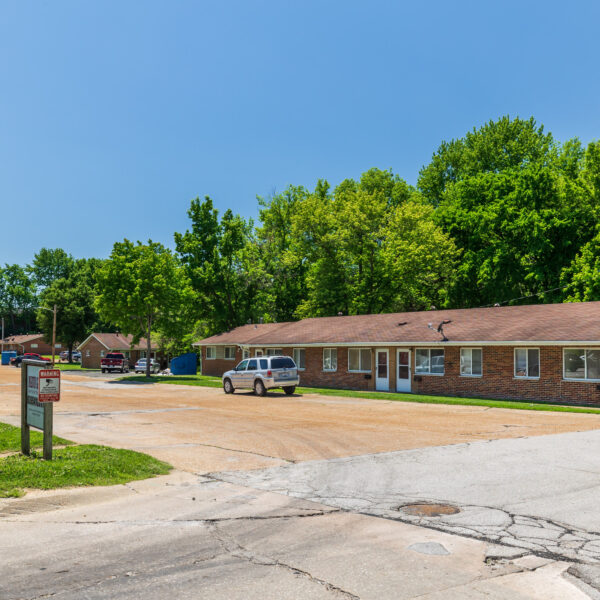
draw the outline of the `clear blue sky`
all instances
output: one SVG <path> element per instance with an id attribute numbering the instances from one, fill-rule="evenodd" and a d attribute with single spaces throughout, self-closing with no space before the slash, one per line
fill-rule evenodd
<path id="1" fill-rule="evenodd" d="M 2 234 L 0 262 L 28 263 L 40 247 L 62 247 L 74 255 L 106 257 L 117 239 L 152 239 L 172 246 L 172 233 L 188 228 L 186 211 L 192 197 L 210 195 L 221 212 L 229 207 L 245 216 L 257 216 L 255 196 L 283 190 L 289 183 L 313 187 L 319 177 L 335 184 L 347 177 L 357 177 L 370 167 L 391 168 L 411 184 L 442 140 L 462 136 L 468 129 L 505 114 L 536 118 L 561 141 L 577 135 L 584 143 L 600 137 L 600 89 L 598 31 L 600 4 L 596 1 L 409 2 L 308 0 L 286 1 L 2 0 L 0 4 L 0 191 Z"/>

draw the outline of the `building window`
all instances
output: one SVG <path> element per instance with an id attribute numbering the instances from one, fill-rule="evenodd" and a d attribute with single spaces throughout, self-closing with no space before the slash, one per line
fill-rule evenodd
<path id="1" fill-rule="evenodd" d="M 243 349 L 242 352 L 242 358 L 245 359 L 249 358 L 250 356 L 250 350 L 248 349 Z"/>
<path id="2" fill-rule="evenodd" d="M 55 346 L 56 349 L 59 349 L 63 346 L 59 343 L 56 343 Z"/>
<path id="3" fill-rule="evenodd" d="M 460 353 L 460 374 L 463 376 L 482 376 L 482 349 L 478 348 L 461 348 Z"/>
<path id="4" fill-rule="evenodd" d="M 266 349 L 266 355 L 269 356 L 278 356 L 282 355 L 282 349 L 280 348 L 270 348 Z"/>
<path id="5" fill-rule="evenodd" d="M 371 372 L 371 349 L 366 349 L 350 348 L 348 351 L 348 372 Z"/>
<path id="6" fill-rule="evenodd" d="M 85 353 L 86 358 L 89 358 L 90 356 L 90 350 L 86 350 L 86 355 Z"/>
<path id="7" fill-rule="evenodd" d="M 305 348 L 293 348 L 293 359 L 296 364 L 297 368 L 303 370 L 306 368 L 305 363 Z"/>
<path id="8" fill-rule="evenodd" d="M 256 349 L 255 352 L 255 356 L 258 357 L 265 355 L 262 349 Z"/>
<path id="9" fill-rule="evenodd" d="M 206 359 L 208 360 L 215 359 L 216 355 L 216 350 L 215 346 L 207 346 L 206 349 Z"/>
<path id="10" fill-rule="evenodd" d="M 228 360 L 233 360 L 235 359 L 235 355 L 236 347 L 234 346 L 226 346 L 224 349 L 224 358 Z"/>
<path id="11" fill-rule="evenodd" d="M 539 356 L 539 349 L 535 348 L 516 348 L 514 352 L 514 374 L 516 378 L 539 378 L 540 373 Z"/>
<path id="12" fill-rule="evenodd" d="M 36 343 L 32 343 L 31 346 L 32 350 L 34 348 L 38 348 L 38 344 Z"/>
<path id="13" fill-rule="evenodd" d="M 102 349 L 100 352 L 100 357 L 103 358 L 105 353 Z"/>
<path id="14" fill-rule="evenodd" d="M 564 371 L 564 379 L 593 380 L 600 380 L 600 350 L 596 349 L 589 350 L 579 349 L 564 349 L 563 359 Z"/>
<path id="15" fill-rule="evenodd" d="M 337 348 L 323 348 L 323 371 L 337 371 Z"/>
<path id="16" fill-rule="evenodd" d="M 415 354 L 415 373 L 425 374 L 444 375 L 444 349 L 437 349 L 417 348 Z"/>

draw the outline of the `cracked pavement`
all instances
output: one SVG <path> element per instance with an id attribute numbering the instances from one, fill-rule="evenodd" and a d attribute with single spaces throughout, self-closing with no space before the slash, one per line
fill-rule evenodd
<path id="1" fill-rule="evenodd" d="M 281 493 L 344 509 L 404 522 L 522 549 L 541 556 L 592 564 L 600 563 L 600 512 L 596 509 L 600 489 L 600 463 L 597 459 L 597 450 L 600 446 L 600 431 L 593 431 L 518 439 L 500 440 L 309 462 L 262 470 L 212 474 L 215 479 Z M 403 511 L 403 506 L 418 502 L 431 503 L 447 503 L 459 509 L 459 513 L 437 516 L 420 516 Z"/>
<path id="2" fill-rule="evenodd" d="M 166 598 L 226 600 L 269 599 L 348 600 L 446 600 L 450 598 L 516 600 L 583 600 L 589 597 L 565 575 L 570 563 L 515 554 L 492 557 L 489 544 L 425 528 L 355 513 L 267 491 L 256 490 L 177 471 L 155 479 L 99 489 L 86 488 L 69 491 L 35 492 L 28 498 L 0 501 L 0 597 L 4 600 L 103 600 L 111 598 L 157 600 Z"/>

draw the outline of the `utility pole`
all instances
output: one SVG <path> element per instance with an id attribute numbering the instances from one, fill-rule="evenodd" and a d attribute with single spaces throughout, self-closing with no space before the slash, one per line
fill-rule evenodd
<path id="1" fill-rule="evenodd" d="M 1 320 L 2 332 L 2 336 L 0 344 L 1 344 L 0 357 L 2 352 L 4 351 L 4 318 L 3 316 Z"/>
<path id="2" fill-rule="evenodd" d="M 57 306 L 58 305 L 54 304 L 53 311 L 53 324 L 52 347 L 52 366 L 54 369 L 55 363 L 55 359 L 56 337 L 56 332 L 57 310 Z"/>

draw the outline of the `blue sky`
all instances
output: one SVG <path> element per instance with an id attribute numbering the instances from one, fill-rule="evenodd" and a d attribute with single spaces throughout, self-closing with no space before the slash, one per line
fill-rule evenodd
<path id="1" fill-rule="evenodd" d="M 221 212 L 228 207 L 247 217 L 257 217 L 256 196 L 283 190 L 289 183 L 313 187 L 319 177 L 335 184 L 347 177 L 357 177 L 370 167 L 391 168 L 412 184 L 439 144 L 501 115 L 534 117 L 561 141 L 577 136 L 584 142 L 600 138 L 600 85 L 597 42 L 600 2 L 488 2 L 284 1 L 161 1 L 0 0 L 0 191 L 2 234 L 1 263 L 28 263 L 40 247 L 62 247 L 75 256 L 108 256 L 115 240 L 151 238 L 172 246 L 172 233 L 189 227 L 186 212 L 192 197 L 210 195 Z"/>

